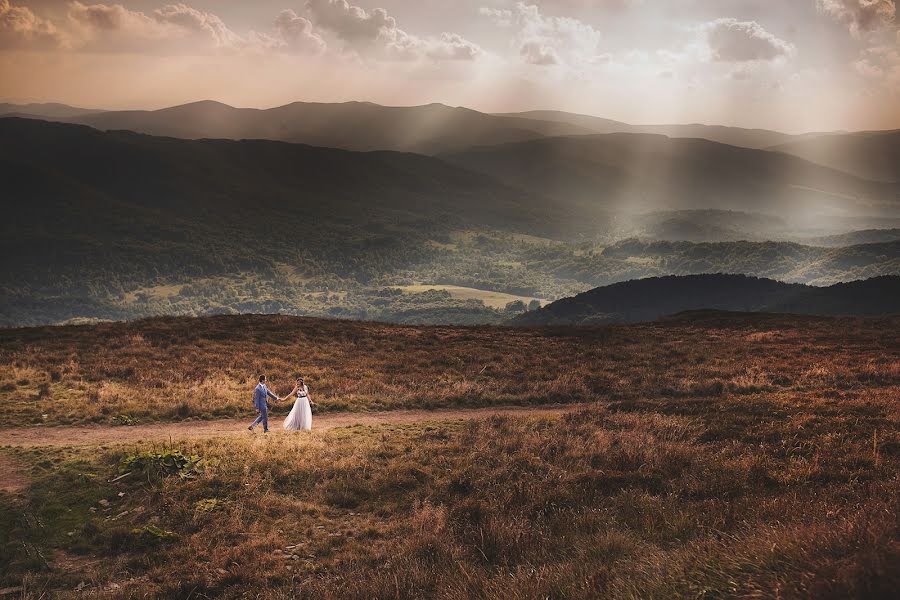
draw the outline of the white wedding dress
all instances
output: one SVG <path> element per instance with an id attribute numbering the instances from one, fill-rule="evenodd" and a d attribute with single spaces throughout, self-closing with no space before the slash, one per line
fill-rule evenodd
<path id="1" fill-rule="evenodd" d="M 312 416 L 308 393 L 308 388 L 304 385 L 298 390 L 296 399 L 292 409 L 284 422 L 283 429 L 297 431 L 303 430 L 307 431 L 311 430 L 312 424 Z"/>

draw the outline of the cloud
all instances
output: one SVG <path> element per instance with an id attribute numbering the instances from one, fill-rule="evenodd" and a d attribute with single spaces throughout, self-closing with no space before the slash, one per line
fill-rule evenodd
<path id="1" fill-rule="evenodd" d="M 167 5 L 153 12 L 153 18 L 161 23 L 174 25 L 181 28 L 186 32 L 210 39 L 217 48 L 235 48 L 247 44 L 241 36 L 230 30 L 220 18 L 212 13 L 204 12 L 182 4 L 176 5 Z"/>
<path id="2" fill-rule="evenodd" d="M 436 60 L 472 60 L 483 54 L 483 50 L 476 44 L 455 33 L 443 33 L 438 37 L 419 37 L 400 28 L 395 18 L 391 16 L 382 8 L 367 10 L 351 4 L 346 0 L 307 0 L 306 6 L 316 25 L 332 32 L 352 50 L 362 56 L 402 60 L 415 60 L 425 58 Z"/>
<path id="3" fill-rule="evenodd" d="M 9 0 L 0 0 L 0 48 L 70 49 L 74 51 L 106 53 L 136 53 L 156 55 L 195 55 L 242 52 L 321 53 L 325 48 L 325 42 L 309 21 L 289 10 L 283 11 L 275 18 L 271 32 L 250 31 L 242 35 L 232 30 L 215 14 L 194 8 L 183 3 L 169 4 L 148 12 L 132 10 L 120 4 L 86 4 L 77 0 L 69 2 L 66 16 L 54 22 L 39 16 L 27 7 L 11 5 Z M 453 47 L 451 51 L 462 52 L 466 50 Z M 446 44 L 457 42 L 451 39 Z"/>
<path id="4" fill-rule="evenodd" d="M 291 9 L 282 10 L 275 20 L 275 30 L 287 49 L 301 53 L 319 53 L 325 50 L 326 44 L 322 37 L 316 32 L 311 22 L 307 19 L 299 16 Z"/>
<path id="5" fill-rule="evenodd" d="M 520 55 L 526 63 L 543 66 L 559 64 L 560 60 L 554 49 L 543 44 L 533 40 L 524 42 L 520 48 Z"/>
<path id="6" fill-rule="evenodd" d="M 855 72 L 872 83 L 874 88 L 881 87 L 900 94 L 900 52 L 897 48 L 886 46 L 875 46 L 862 51 L 858 60 L 851 63 Z"/>
<path id="7" fill-rule="evenodd" d="M 67 37 L 51 22 L 41 18 L 34 14 L 27 6 L 12 6 L 8 0 L 0 0 L 0 48 L 21 48 L 25 47 L 44 48 L 60 47 L 67 44 Z"/>
<path id="8" fill-rule="evenodd" d="M 437 59 L 462 60 L 473 60 L 483 53 L 483 50 L 476 44 L 466 39 L 458 34 L 445 32 L 441 34 L 440 38 L 426 42 L 426 53 L 429 57 Z"/>
<path id="9" fill-rule="evenodd" d="M 542 66 L 565 64 L 569 66 L 582 66 L 594 63 L 597 56 L 601 54 L 599 48 L 602 36 L 600 32 L 587 23 L 575 18 L 550 16 L 544 15 L 538 6 L 517 2 L 512 9 L 501 9 L 486 7 L 479 8 L 480 14 L 492 20 L 498 27 L 514 29 L 513 42 L 517 47 L 520 55 L 526 63 Z"/>
<path id="10" fill-rule="evenodd" d="M 895 0 L 816 0 L 816 5 L 819 10 L 829 15 L 839 22 L 847 24 L 852 34 L 857 37 L 864 33 L 889 25 L 894 22 L 896 14 L 896 7 Z"/>
<path id="11" fill-rule="evenodd" d="M 792 56 L 796 48 L 790 43 L 780 39 L 767 31 L 755 21 L 738 21 L 732 18 L 722 18 L 707 24 L 703 27 L 711 53 L 712 60 L 726 62 L 771 61 L 779 58 Z"/>
<path id="12" fill-rule="evenodd" d="M 166 5 L 149 13 L 130 10 L 119 4 L 98 4 L 86 5 L 75 0 L 69 4 L 68 18 L 74 34 L 79 38 L 80 45 L 89 50 L 115 52 L 149 52 L 171 53 L 191 51 L 230 50 L 245 48 L 252 43 L 266 40 L 264 36 L 253 35 L 245 38 L 234 32 L 216 15 L 195 9 L 184 4 Z"/>

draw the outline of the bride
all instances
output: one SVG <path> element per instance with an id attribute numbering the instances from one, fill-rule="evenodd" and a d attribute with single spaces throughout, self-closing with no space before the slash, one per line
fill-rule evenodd
<path id="1" fill-rule="evenodd" d="M 312 422 L 311 404 L 315 404 L 310 401 L 308 389 L 304 382 L 303 377 L 299 377 L 296 381 L 294 389 L 286 397 L 297 396 L 293 407 L 283 424 L 283 429 L 296 431 L 303 430 L 311 430 Z"/>

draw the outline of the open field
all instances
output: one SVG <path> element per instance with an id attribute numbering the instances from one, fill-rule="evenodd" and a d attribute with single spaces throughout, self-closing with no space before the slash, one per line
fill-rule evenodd
<path id="1" fill-rule="evenodd" d="M 774 401 L 766 399 L 636 402 L 580 410 L 567 416 L 519 419 L 502 417 L 464 423 L 344 428 L 303 435 L 276 434 L 74 450 L 51 448 L 2 452 L 28 476 L 28 487 L 0 503 L 0 541 L 13 550 L 0 562 L 0 584 L 24 588 L 26 598 L 54 596 L 100 597 L 423 598 L 892 598 L 898 584 L 900 492 L 897 437 L 875 438 L 897 429 L 896 399 L 877 395 L 873 401 Z M 175 468 L 165 467 L 165 456 L 173 457 Z"/>
<path id="2" fill-rule="evenodd" d="M 24 597 L 428 598 L 894 598 L 900 579 L 900 323 L 897 319 L 837 319 L 703 313 L 640 326 L 543 329 L 416 327 L 256 316 L 173 319 L 1 332 L 6 427 L 25 421 L 104 423 L 126 412 L 148 425 L 85 428 L 112 434 L 91 440 L 62 439 L 86 426 L 29 427 L 27 435 L 46 433 L 46 445 L 17 444 L 7 429 L 0 453 L 0 587 L 14 587 Z M 301 366 L 328 412 L 384 407 L 395 409 L 588 402 L 585 406 L 530 414 L 513 412 L 459 421 L 455 410 L 395 413 L 398 418 L 320 414 L 321 429 L 308 434 L 193 436 L 183 424 L 151 423 L 238 414 L 248 417 L 249 392 L 256 369 L 278 374 L 278 389 L 297 364 L 298 348 L 305 348 Z M 164 427 L 167 435 L 114 436 L 116 431 L 145 433 Z M 197 430 L 233 424 L 212 421 Z"/>
<path id="3" fill-rule="evenodd" d="M 527 305 L 537 298 L 515 295 L 506 293 L 452 285 L 439 285 L 417 284 L 418 285 L 397 286 L 396 288 L 408 293 L 416 294 L 432 290 L 446 291 L 454 298 L 465 300 L 479 300 L 489 307 L 497 309 L 504 309 L 509 302 L 522 301 Z M 548 304 L 547 300 L 536 299 L 543 305 Z"/>
<path id="4" fill-rule="evenodd" d="M 900 319 L 839 319 L 711 314 L 634 326 L 585 328 L 526 329 L 405 326 L 273 316 L 228 316 L 204 318 L 158 318 L 134 322 L 0 331 L 0 426 L 227 418 L 247 416 L 257 373 L 268 373 L 278 394 L 289 392 L 293 374 L 303 373 L 322 412 L 408 408 L 465 407 L 719 396 L 829 397 L 861 394 L 873 382 L 894 386 L 900 373 Z M 287 409 L 276 406 L 276 417 Z"/>

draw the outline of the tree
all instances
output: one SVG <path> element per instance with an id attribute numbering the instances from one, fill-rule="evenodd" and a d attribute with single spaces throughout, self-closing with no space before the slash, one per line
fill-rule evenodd
<path id="1" fill-rule="evenodd" d="M 538 310 L 541 308 L 541 304 L 540 300 L 536 299 L 532 299 L 529 303 L 527 309 L 529 311 L 533 311 Z"/>
<path id="2" fill-rule="evenodd" d="M 506 312 L 519 313 L 526 312 L 527 308 L 524 302 L 520 300 L 515 300 L 507 304 L 505 308 Z"/>

